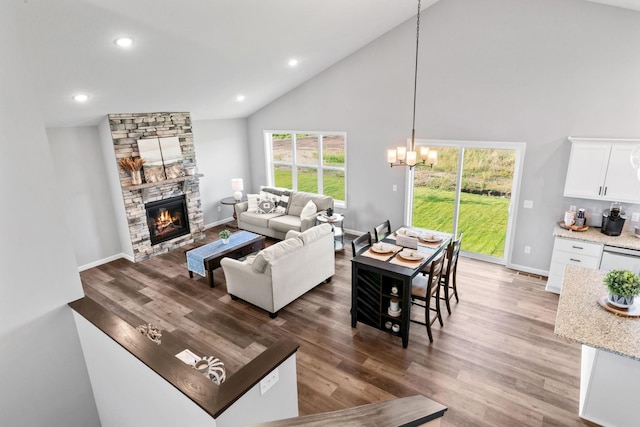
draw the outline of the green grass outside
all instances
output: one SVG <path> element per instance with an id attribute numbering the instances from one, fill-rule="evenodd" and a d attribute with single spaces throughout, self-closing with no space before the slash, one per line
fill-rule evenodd
<path id="1" fill-rule="evenodd" d="M 344 177 L 342 172 L 334 171 L 325 171 L 323 175 L 324 179 L 324 189 L 323 193 L 334 198 L 334 200 L 339 200 L 343 201 L 345 199 L 344 190 Z M 298 190 L 307 192 L 318 193 L 317 174 L 314 170 L 309 172 L 298 171 L 297 177 L 298 179 Z M 275 185 L 279 187 L 292 188 L 292 173 L 290 168 L 276 168 L 274 175 Z"/>
<path id="2" fill-rule="evenodd" d="M 503 258 L 510 199 L 465 193 L 461 193 L 458 232 L 464 232 L 462 250 Z M 425 187 L 416 187 L 414 191 L 413 226 L 447 232 L 451 232 L 453 225 L 453 209 L 455 198 L 455 191 L 436 190 Z"/>

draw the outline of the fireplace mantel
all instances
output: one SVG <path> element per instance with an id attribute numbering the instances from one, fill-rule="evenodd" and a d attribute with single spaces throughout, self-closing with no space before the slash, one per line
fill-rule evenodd
<path id="1" fill-rule="evenodd" d="M 131 191 L 138 190 L 142 191 L 143 200 L 147 199 L 149 189 L 159 186 L 167 184 L 183 182 L 183 193 L 187 193 L 187 181 L 193 179 L 197 179 L 204 176 L 204 174 L 195 174 L 176 178 L 168 179 L 160 181 L 150 183 L 146 183 L 134 185 L 122 185 L 123 190 Z"/>

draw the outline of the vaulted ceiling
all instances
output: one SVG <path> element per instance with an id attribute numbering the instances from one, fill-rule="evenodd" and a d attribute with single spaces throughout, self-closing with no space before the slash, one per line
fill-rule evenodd
<path id="1" fill-rule="evenodd" d="M 194 119 L 213 119 L 245 117 L 407 20 L 416 18 L 417 0 L 42 0 L 41 0 L 22 0 L 20 17 L 25 50 L 33 70 L 37 91 L 46 127 L 94 125 L 109 113 L 164 111 L 190 111 Z M 597 0 L 598 2 L 640 10 L 640 0 Z M 113 41 L 120 36 L 132 37 L 133 45 L 128 48 L 119 48 Z M 71 99 L 77 93 L 85 93 L 90 98 L 82 104 Z M 439 0 L 422 0 L 422 10 L 428 8 Z M 295 58 L 299 64 L 292 68 L 287 62 Z M 244 95 L 244 102 L 236 100 L 239 95 Z"/>

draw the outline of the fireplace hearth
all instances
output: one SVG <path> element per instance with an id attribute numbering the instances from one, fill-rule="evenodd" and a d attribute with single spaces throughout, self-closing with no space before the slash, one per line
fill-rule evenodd
<path id="1" fill-rule="evenodd" d="M 147 217 L 147 222 L 149 230 L 151 243 L 153 245 L 190 233 L 188 214 L 184 196 L 179 196 L 168 199 L 147 203 L 145 206 Z"/>

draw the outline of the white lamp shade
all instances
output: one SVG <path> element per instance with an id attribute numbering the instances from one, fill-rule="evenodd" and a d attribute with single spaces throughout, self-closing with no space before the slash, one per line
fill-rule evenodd
<path id="1" fill-rule="evenodd" d="M 242 190 L 244 189 L 243 186 L 243 179 L 239 178 L 235 178 L 231 180 L 232 185 L 232 189 L 234 192 L 234 198 L 236 201 L 240 201 L 242 199 L 243 195 Z"/>
<path id="2" fill-rule="evenodd" d="M 389 149 L 388 152 L 388 162 L 391 163 L 395 163 L 397 159 L 396 152 L 396 150 L 394 149 Z"/>
<path id="3" fill-rule="evenodd" d="M 419 151 L 420 153 L 420 158 L 423 162 L 427 160 L 429 152 L 429 147 L 421 146 Z"/>
<path id="4" fill-rule="evenodd" d="M 406 157 L 406 153 L 407 151 L 406 147 L 400 146 L 398 146 L 397 149 L 397 159 L 401 161 L 404 161 Z"/>
<path id="5" fill-rule="evenodd" d="M 437 162 L 437 151 L 430 150 L 428 154 L 428 163 L 431 165 L 435 165 Z"/>
<path id="6" fill-rule="evenodd" d="M 412 166 L 414 166 L 416 163 L 416 158 L 417 154 L 416 151 L 408 151 L 406 154 L 406 161 L 407 165 Z"/>

